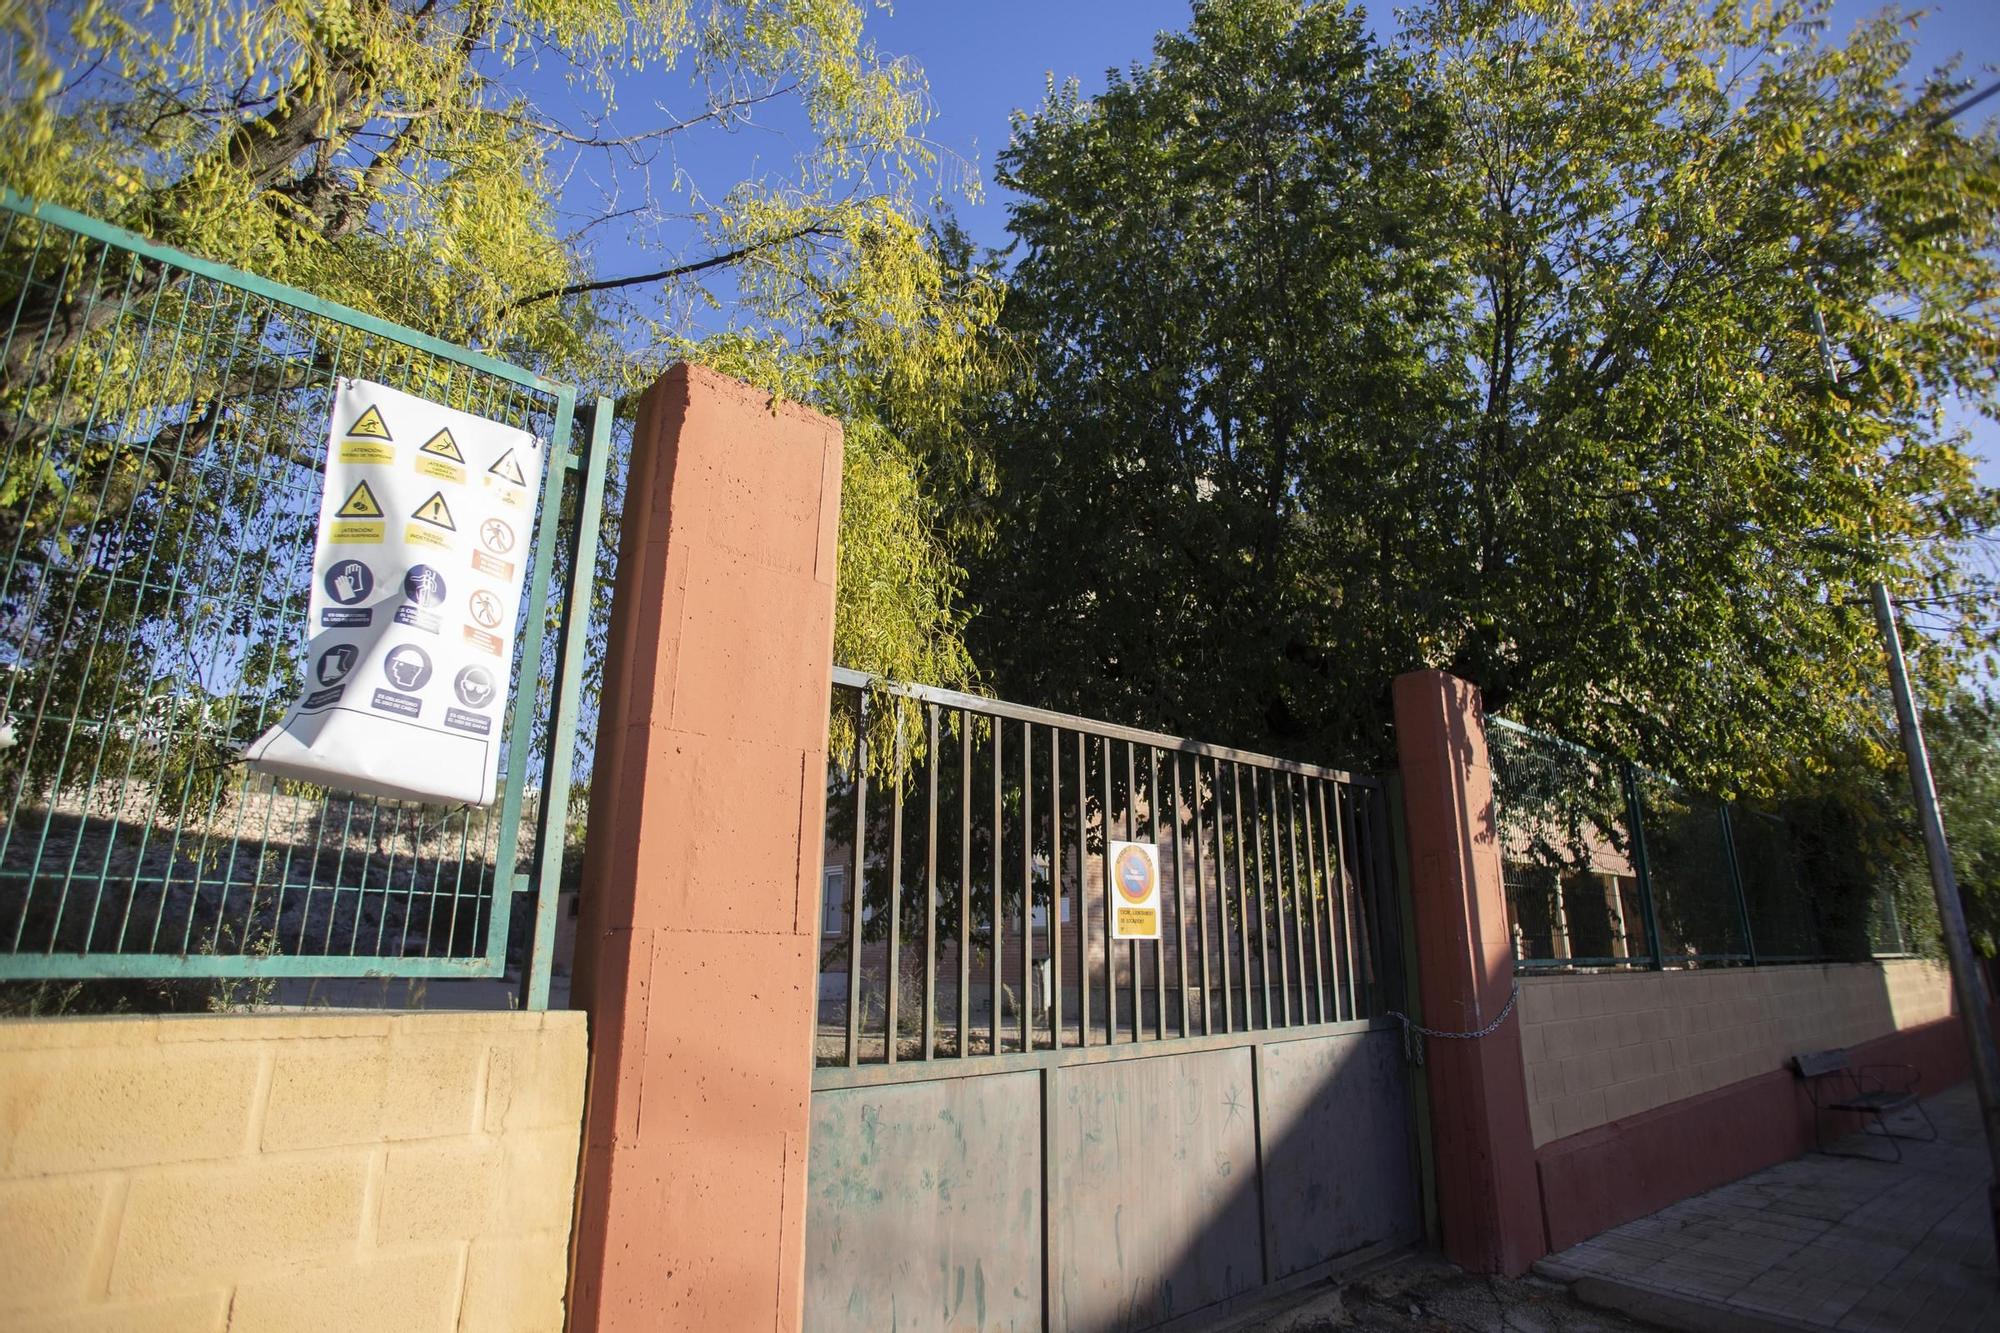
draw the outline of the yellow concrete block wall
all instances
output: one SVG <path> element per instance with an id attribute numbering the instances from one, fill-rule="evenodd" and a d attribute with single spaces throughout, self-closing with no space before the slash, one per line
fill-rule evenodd
<path id="1" fill-rule="evenodd" d="M 228 1333 L 364 1330 L 559 1333 L 588 1053 L 582 1013 L 425 1013 L 180 1016 L 0 1022 L 0 1331 Z"/>
<path id="2" fill-rule="evenodd" d="M 1920 959 L 1894 959 L 1873 963 L 1569 974 L 1521 978 L 1520 1011 L 1533 1136 L 1536 1146 L 1784 1067 L 1800 1052 L 1848 1046 L 1950 1017 L 1953 1011 L 1949 976 L 1941 966 Z"/>

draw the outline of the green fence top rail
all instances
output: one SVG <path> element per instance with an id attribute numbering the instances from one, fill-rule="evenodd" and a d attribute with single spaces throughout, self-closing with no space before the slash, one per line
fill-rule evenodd
<path id="1" fill-rule="evenodd" d="M 1103 720 L 1083 717 L 939 687 L 898 681 L 838 665 L 832 670 L 832 684 L 839 687 L 879 691 L 948 708 L 1043 725 L 1180 753 L 1343 782 L 1362 787 L 1377 788 L 1382 784 L 1378 776 L 1205 742 Z"/>
<path id="2" fill-rule="evenodd" d="M 94 240 L 117 246 L 147 259 L 191 272 L 225 285 L 327 317 L 369 333 L 526 387 L 555 395 L 575 392 L 572 386 L 560 384 L 491 355 L 462 346 L 298 289 L 154 242 L 138 234 L 63 207 L 25 197 L 8 188 L 0 187 L 0 209 L 55 225 Z"/>

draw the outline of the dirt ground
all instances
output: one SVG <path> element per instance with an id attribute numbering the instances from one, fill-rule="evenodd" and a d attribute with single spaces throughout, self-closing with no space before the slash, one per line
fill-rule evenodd
<path id="1" fill-rule="evenodd" d="M 1516 1279 L 1471 1275 L 1434 1256 L 1417 1256 L 1394 1262 L 1354 1278 L 1332 1280 L 1296 1291 L 1285 1305 L 1258 1310 L 1244 1321 L 1226 1323 L 1217 1333 L 1451 1333 L 1649 1333 L 1655 1327 L 1616 1314 L 1595 1310 L 1576 1301 L 1565 1286 L 1530 1276 Z"/>

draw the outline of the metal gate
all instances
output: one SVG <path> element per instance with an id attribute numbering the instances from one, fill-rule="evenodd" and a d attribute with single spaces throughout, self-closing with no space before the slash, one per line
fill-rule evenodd
<path id="1" fill-rule="evenodd" d="M 0 978 L 499 977 L 506 973 L 517 899 L 533 902 L 532 928 L 513 932 L 528 1006 L 547 1006 L 555 892 L 563 861 L 581 675 L 612 419 L 610 403 L 496 358 L 166 247 L 72 212 L 0 191 L 0 296 L 8 323 L 0 347 Z M 502 747 L 502 800 L 491 810 L 382 801 L 246 776 L 236 756 L 284 710 L 299 680 L 331 389 L 341 376 L 371 379 L 534 432 L 547 450 Z"/>
<path id="2" fill-rule="evenodd" d="M 1423 1229 L 1408 1080 L 1399 1035 L 1383 1014 L 1399 1005 L 1402 971 L 1384 788 L 1377 779 L 980 698 L 837 672 L 832 713 L 819 1004 L 808 1181 L 806 1323 L 808 1330 L 962 1329 L 1138 1330 L 1209 1317 L 1243 1300 L 1417 1238 Z M 1158 943 L 1107 940 L 1106 840 L 1159 843 L 1164 917 Z"/>

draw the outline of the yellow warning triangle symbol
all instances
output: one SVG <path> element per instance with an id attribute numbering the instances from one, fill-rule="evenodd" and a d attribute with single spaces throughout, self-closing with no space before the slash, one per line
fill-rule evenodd
<path id="1" fill-rule="evenodd" d="M 526 481 L 524 473 L 513 448 L 508 448 L 488 470 L 491 474 L 517 485 L 525 485 Z"/>
<path id="2" fill-rule="evenodd" d="M 367 482 L 363 481 L 356 486 L 337 511 L 337 517 L 358 518 L 381 518 L 384 512 Z"/>
<path id="3" fill-rule="evenodd" d="M 448 427 L 438 432 L 420 447 L 419 452 L 437 456 L 463 464 L 465 459 Z"/>
<path id="4" fill-rule="evenodd" d="M 448 508 L 440 491 L 434 491 L 433 495 L 414 510 L 412 516 L 417 520 L 454 531 L 456 527 Z"/>
<path id="5" fill-rule="evenodd" d="M 391 436 L 381 415 L 375 406 L 369 405 L 354 421 L 345 432 L 346 438 L 365 438 L 392 441 Z"/>

